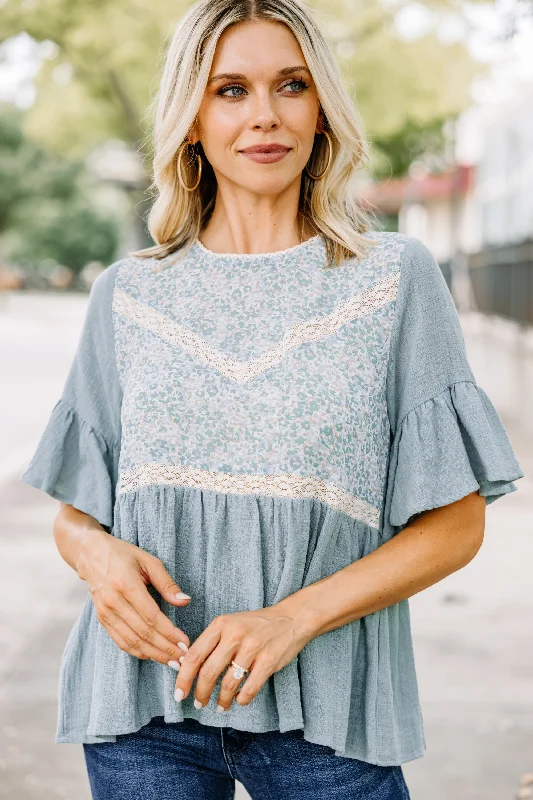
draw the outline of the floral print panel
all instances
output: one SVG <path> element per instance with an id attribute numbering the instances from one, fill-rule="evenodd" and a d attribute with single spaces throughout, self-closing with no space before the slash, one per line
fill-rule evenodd
<path id="1" fill-rule="evenodd" d="M 126 259 L 118 272 L 113 295 L 113 316 L 117 360 L 123 393 L 119 493 L 155 483 L 196 486 L 217 491 L 297 497 L 315 497 L 377 528 L 383 500 L 390 435 L 385 396 L 388 351 L 400 271 L 400 257 L 408 238 L 375 231 L 368 236 L 378 241 L 363 260 L 349 259 L 340 266 L 327 267 L 325 246 L 319 236 L 280 253 L 253 255 L 215 254 L 198 243 L 184 256 L 154 273 L 150 260 Z"/>

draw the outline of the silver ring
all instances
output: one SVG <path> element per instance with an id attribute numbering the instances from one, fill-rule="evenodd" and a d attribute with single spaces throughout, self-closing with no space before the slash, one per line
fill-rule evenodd
<path id="1" fill-rule="evenodd" d="M 249 670 L 236 663 L 235 661 L 231 661 L 231 665 L 233 668 L 233 677 L 237 680 L 241 680 L 245 674 L 249 673 Z"/>

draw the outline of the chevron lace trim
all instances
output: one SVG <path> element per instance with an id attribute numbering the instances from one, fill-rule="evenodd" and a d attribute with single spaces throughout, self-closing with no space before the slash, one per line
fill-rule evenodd
<path id="1" fill-rule="evenodd" d="M 211 345 L 198 334 L 155 309 L 142 303 L 116 286 L 113 295 L 113 311 L 143 328 L 152 332 L 175 347 L 180 348 L 196 359 L 237 383 L 244 384 L 256 378 L 264 371 L 280 363 L 285 355 L 292 349 L 308 342 L 320 339 L 333 333 L 349 321 L 368 314 L 394 299 L 397 293 L 400 275 L 400 270 L 378 282 L 368 289 L 340 303 L 332 313 L 297 324 L 288 329 L 277 344 L 259 356 L 244 362 L 235 360 Z"/>

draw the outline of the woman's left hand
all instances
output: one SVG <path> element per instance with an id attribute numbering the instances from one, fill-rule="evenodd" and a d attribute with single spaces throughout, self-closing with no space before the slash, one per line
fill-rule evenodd
<path id="1" fill-rule="evenodd" d="M 246 705 L 253 699 L 270 676 L 288 664 L 313 637 L 304 632 L 294 619 L 283 615 L 276 606 L 258 610 L 233 613 L 216 617 L 189 648 L 182 660 L 176 683 L 175 699 L 179 701 L 188 695 L 196 676 L 195 705 L 199 708 L 207 704 L 219 676 L 226 670 L 217 702 L 217 711 L 222 712 L 229 709 L 242 680 L 233 677 L 233 667 L 228 668 L 232 660 L 250 671 L 236 698 L 239 705 Z"/>

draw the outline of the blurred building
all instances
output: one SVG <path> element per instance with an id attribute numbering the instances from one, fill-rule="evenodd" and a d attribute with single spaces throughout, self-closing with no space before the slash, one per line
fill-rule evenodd
<path id="1" fill-rule="evenodd" d="M 416 174 L 379 183 L 368 183 L 360 193 L 384 221 L 387 228 L 420 238 L 436 257 L 458 306 L 463 310 L 474 309 L 525 325 L 533 326 L 533 179 L 533 84 L 529 84 L 510 99 L 485 115 L 473 116 L 475 131 L 481 145 L 476 163 L 462 163 L 446 172 L 435 174 Z"/>
<path id="2" fill-rule="evenodd" d="M 521 91 L 505 104 L 500 106 L 490 121 L 485 125 L 483 133 L 484 151 L 477 168 L 475 202 L 479 205 L 481 224 L 481 249 L 489 246 L 510 244 L 522 242 L 533 237 L 533 83 Z"/>
<path id="3" fill-rule="evenodd" d="M 480 247 L 468 260 L 473 299 L 478 310 L 514 321 L 523 326 L 533 326 L 533 193 L 530 189 L 533 185 L 533 82 L 523 86 L 508 100 L 500 105 L 482 125 L 483 150 L 477 166 L 474 202 L 479 211 L 480 229 Z"/>

